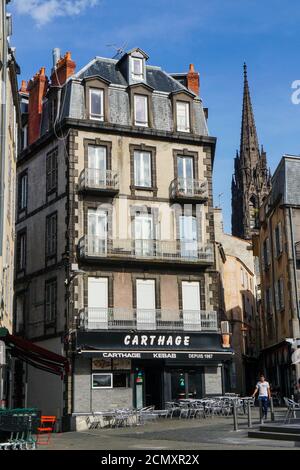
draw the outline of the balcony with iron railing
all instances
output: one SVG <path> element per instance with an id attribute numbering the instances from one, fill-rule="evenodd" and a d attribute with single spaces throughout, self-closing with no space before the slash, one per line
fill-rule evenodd
<path id="1" fill-rule="evenodd" d="M 170 189 L 170 199 L 177 200 L 184 200 L 199 201 L 203 202 L 207 201 L 208 197 L 208 183 L 206 179 L 198 180 L 190 178 L 177 177 L 171 182 Z"/>
<path id="2" fill-rule="evenodd" d="M 175 263 L 204 264 L 208 265 L 213 264 L 214 258 L 213 245 L 209 244 L 205 245 L 193 240 L 189 241 L 183 240 L 163 240 L 141 239 L 110 239 L 97 236 L 84 236 L 79 240 L 78 251 L 79 258 L 83 260 L 109 260 L 128 259 L 136 261 L 151 262 Z"/>
<path id="3" fill-rule="evenodd" d="M 98 193 L 100 192 L 113 195 L 119 193 L 119 177 L 118 172 L 110 170 L 103 170 L 91 168 L 85 168 L 81 173 L 79 177 L 79 191 Z"/>
<path id="4" fill-rule="evenodd" d="M 103 308 L 85 308 L 80 313 L 78 327 L 86 331 L 95 330 L 128 330 L 147 331 L 152 330 L 177 331 L 214 332 L 219 331 L 218 316 L 217 311 L 187 310 L 149 309 Z"/>

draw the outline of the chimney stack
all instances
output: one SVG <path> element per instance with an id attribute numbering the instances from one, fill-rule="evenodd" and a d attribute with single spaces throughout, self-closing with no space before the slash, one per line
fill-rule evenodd
<path id="1" fill-rule="evenodd" d="M 189 69 L 187 76 L 187 88 L 197 95 L 198 97 L 199 95 L 200 82 L 199 79 L 199 73 L 194 71 L 194 64 L 190 64 Z"/>
<path id="2" fill-rule="evenodd" d="M 66 81 L 69 77 L 75 73 L 76 66 L 75 62 L 71 59 L 71 54 L 70 52 L 66 52 L 65 56 L 61 58 L 57 61 L 55 65 L 53 63 L 53 71 L 51 75 L 51 85 L 54 86 L 62 86 Z M 56 60 L 57 54 L 55 54 L 55 56 L 54 60 Z"/>
<path id="3" fill-rule="evenodd" d="M 32 80 L 29 81 L 27 89 L 29 93 L 28 114 L 28 144 L 30 145 L 39 138 L 40 134 L 40 129 L 42 110 L 42 102 L 47 90 L 48 84 L 48 80 L 45 74 L 45 67 L 42 67 L 39 72 L 36 73 Z M 23 81 L 22 84 L 23 87 Z"/>
<path id="4" fill-rule="evenodd" d="M 21 86 L 19 90 L 19 92 L 24 94 L 28 94 L 27 86 L 27 82 L 26 80 L 22 80 L 21 82 Z"/>

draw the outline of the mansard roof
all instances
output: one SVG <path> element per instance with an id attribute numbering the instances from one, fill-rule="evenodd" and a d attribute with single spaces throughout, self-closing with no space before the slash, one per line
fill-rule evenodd
<path id="1" fill-rule="evenodd" d="M 119 60 L 97 57 L 78 72 L 76 73 L 75 78 L 81 79 L 97 75 L 101 76 L 103 79 L 108 80 L 112 84 L 127 87 L 129 84 L 119 65 Z M 181 91 L 186 91 L 191 94 L 191 91 L 189 90 L 176 80 L 170 75 L 159 67 L 146 65 L 146 83 L 156 91 L 170 93 Z"/>

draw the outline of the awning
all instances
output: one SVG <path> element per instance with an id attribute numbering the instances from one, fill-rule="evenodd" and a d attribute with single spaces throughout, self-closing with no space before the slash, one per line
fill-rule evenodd
<path id="1" fill-rule="evenodd" d="M 120 359 L 153 359 L 176 360 L 182 360 L 198 362 L 210 362 L 231 360 L 234 352 L 231 348 L 222 348 L 221 335 L 215 332 L 188 332 L 160 331 L 142 331 L 144 332 L 129 330 L 131 331 L 112 331 L 108 334 L 102 331 L 77 331 L 76 338 L 76 345 L 77 353 L 87 357 L 98 357 Z"/>
<path id="2" fill-rule="evenodd" d="M 8 330 L 2 328 L 0 334 L 1 338 L 10 349 L 10 354 L 15 357 L 35 367 L 44 371 L 58 375 L 62 377 L 64 373 L 68 373 L 69 367 L 68 359 L 60 355 L 46 349 L 20 337 L 8 333 Z"/>

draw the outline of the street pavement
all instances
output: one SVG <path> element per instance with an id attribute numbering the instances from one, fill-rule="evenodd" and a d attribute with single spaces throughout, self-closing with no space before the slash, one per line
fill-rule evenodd
<path id="1" fill-rule="evenodd" d="M 40 446 L 38 450 L 168 450 L 203 450 L 207 449 L 234 450 L 276 449 L 285 450 L 299 449 L 298 444 L 293 442 L 248 438 L 247 417 L 239 416 L 239 431 L 233 431 L 233 417 L 218 417 L 203 419 L 168 419 L 162 418 L 154 422 L 139 426 L 122 428 L 91 430 L 79 432 L 58 433 L 51 436 L 50 444 L 46 446 Z M 257 410 L 255 410 L 253 418 L 253 428 L 258 426 Z"/>

